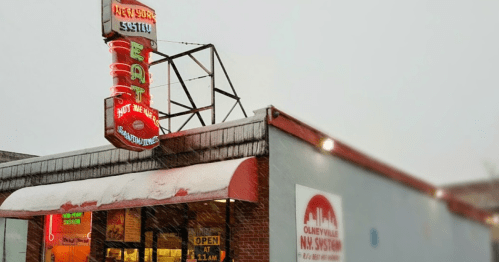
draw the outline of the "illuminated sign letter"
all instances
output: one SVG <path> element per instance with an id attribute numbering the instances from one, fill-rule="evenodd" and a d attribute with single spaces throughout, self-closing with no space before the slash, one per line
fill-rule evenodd
<path id="1" fill-rule="evenodd" d="M 143 61 L 144 59 L 144 57 L 140 55 L 141 52 L 144 47 L 143 46 L 143 45 L 137 43 L 132 41 L 131 44 L 131 48 L 130 57 L 139 61 Z"/>
<path id="2" fill-rule="evenodd" d="M 131 67 L 131 80 L 133 80 L 138 79 L 141 83 L 145 83 L 145 78 L 144 69 L 138 64 L 133 64 Z"/>
<path id="3" fill-rule="evenodd" d="M 132 84 L 131 88 L 136 94 L 136 102 L 139 103 L 142 101 L 141 93 L 142 95 L 145 91 L 145 89 L 140 87 L 134 86 Z"/>

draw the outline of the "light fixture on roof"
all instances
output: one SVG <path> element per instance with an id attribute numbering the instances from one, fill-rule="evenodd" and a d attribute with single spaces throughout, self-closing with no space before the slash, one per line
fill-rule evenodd
<path id="1" fill-rule="evenodd" d="M 435 193 L 435 195 L 437 198 L 441 198 L 443 197 L 445 193 L 443 189 L 437 189 Z"/>
<path id="2" fill-rule="evenodd" d="M 226 199 L 221 199 L 219 200 L 214 200 L 215 202 L 226 203 Z M 230 199 L 230 202 L 235 202 L 235 200 L 234 199 Z"/>
<path id="3" fill-rule="evenodd" d="M 328 138 L 322 141 L 322 149 L 326 151 L 330 151 L 334 149 L 334 141 L 332 139 Z"/>
<path id="4" fill-rule="evenodd" d="M 498 223 L 499 225 L 499 215 L 495 214 L 494 216 L 493 214 L 492 221 L 493 223 L 497 225 Z"/>

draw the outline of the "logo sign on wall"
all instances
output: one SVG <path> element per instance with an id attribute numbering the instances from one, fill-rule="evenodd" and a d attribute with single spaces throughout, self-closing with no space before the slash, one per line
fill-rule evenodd
<path id="1" fill-rule="evenodd" d="M 342 207 L 341 197 L 336 195 L 299 185 L 296 185 L 296 214 L 297 236 L 297 261 L 344 261 L 343 244 L 344 246 L 344 233 Z"/>
<path id="2" fill-rule="evenodd" d="M 150 107 L 151 99 L 149 88 L 151 80 L 149 72 L 149 56 L 151 51 L 156 50 L 156 18 L 154 10 L 134 0 L 102 0 L 102 25 L 103 35 L 108 43 L 112 55 L 111 74 L 113 78 L 113 85 L 110 89 L 112 95 L 105 100 L 105 138 L 117 147 L 135 151 L 142 151 L 146 149 L 151 149 L 159 145 L 159 118 L 158 111 Z"/>

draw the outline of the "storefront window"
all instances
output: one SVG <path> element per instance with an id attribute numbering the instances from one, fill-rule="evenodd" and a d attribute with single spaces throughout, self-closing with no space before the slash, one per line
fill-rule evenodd
<path id="1" fill-rule="evenodd" d="M 210 201 L 194 203 L 114 210 L 109 210 L 104 213 L 96 213 L 96 222 L 105 227 L 105 234 L 96 235 L 96 243 L 102 240 L 104 253 L 96 252 L 99 261 L 112 262 L 138 262 L 142 256 L 145 262 L 182 262 L 182 248 L 185 244 L 187 261 L 206 262 L 222 262 L 226 255 L 225 240 L 226 236 L 225 203 Z M 49 215 L 45 217 L 45 232 L 44 239 L 45 245 L 44 262 L 88 262 L 90 255 L 91 232 L 92 226 L 92 212 L 74 213 Z"/>
<path id="2" fill-rule="evenodd" d="M 44 241 L 44 262 L 87 262 L 90 254 L 91 229 L 92 217 L 92 212 L 75 212 L 77 213 L 57 214 L 49 215 L 45 216 Z"/>
<path id="3" fill-rule="evenodd" d="M 221 262 L 225 257 L 225 203 L 211 201 L 194 203 L 170 205 L 150 207 L 151 212 L 147 217 L 146 222 L 144 262 L 153 262 L 155 256 L 157 262 L 174 262 L 181 261 L 182 253 L 182 232 L 185 232 L 187 244 L 187 261 L 208 262 Z M 186 217 L 188 221 L 183 221 Z"/>

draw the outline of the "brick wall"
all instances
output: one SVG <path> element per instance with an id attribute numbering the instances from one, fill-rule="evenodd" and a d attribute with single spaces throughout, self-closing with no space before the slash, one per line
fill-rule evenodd
<path id="1" fill-rule="evenodd" d="M 41 258 L 43 253 L 42 249 L 43 247 L 43 226 L 44 216 L 38 216 L 29 220 L 28 225 L 27 245 L 26 254 L 26 262 L 38 262 L 43 260 Z"/>
<path id="2" fill-rule="evenodd" d="M 268 157 L 264 158 L 258 158 L 259 178 L 259 199 L 257 203 L 252 203 L 237 201 L 234 204 L 235 221 L 232 227 L 232 238 L 231 249 L 234 251 L 233 258 L 235 262 L 269 262 L 269 176 Z"/>

